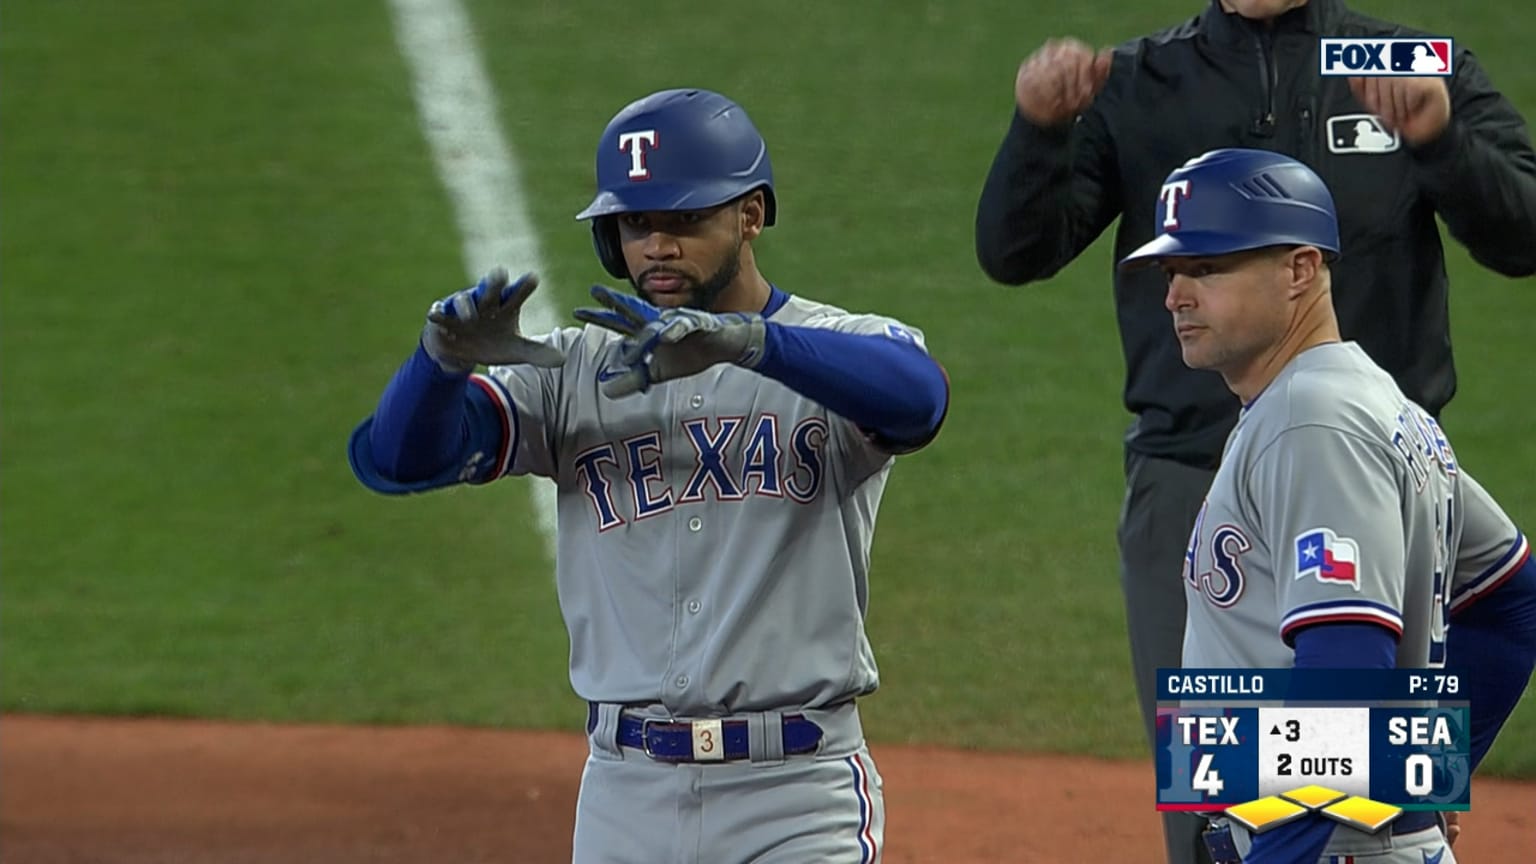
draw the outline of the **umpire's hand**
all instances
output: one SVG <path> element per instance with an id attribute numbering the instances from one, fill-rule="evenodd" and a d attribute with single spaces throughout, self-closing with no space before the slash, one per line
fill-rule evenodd
<path id="1" fill-rule="evenodd" d="M 1451 121 L 1452 107 L 1446 79 L 1438 77 L 1350 77 L 1349 84 L 1352 92 L 1366 110 L 1378 116 L 1389 130 L 1397 131 L 1409 145 L 1422 146 L 1435 141 L 1444 131 Z"/>
<path id="2" fill-rule="evenodd" d="M 494 365 L 527 364 L 544 367 L 562 366 L 565 360 L 563 354 L 551 345 L 524 337 L 519 330 L 520 307 L 538 286 L 538 278 L 530 272 L 509 285 L 507 270 L 498 266 L 489 272 L 474 286 L 434 302 L 429 310 L 421 341 L 429 356 L 445 371 L 458 374 L 469 373 L 477 364 Z"/>
<path id="3" fill-rule="evenodd" d="M 1106 82 L 1110 72 L 1112 52 L 1109 48 L 1096 52 L 1078 39 L 1049 39 L 1021 64 L 1015 83 L 1015 94 L 1019 113 L 1037 126 L 1052 127 L 1071 122 L 1088 107 Z"/>

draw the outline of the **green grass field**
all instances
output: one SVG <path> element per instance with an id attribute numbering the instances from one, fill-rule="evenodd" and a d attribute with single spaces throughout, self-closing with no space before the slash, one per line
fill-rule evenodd
<path id="1" fill-rule="evenodd" d="M 393 501 L 368 493 L 350 477 L 343 444 L 413 343 L 427 302 L 465 283 L 451 206 L 435 174 L 383 0 L 139 0 L 6 3 L 0 22 L 0 188 L 4 194 L 0 254 L 0 432 L 3 503 L 0 705 L 6 710 L 388 723 L 435 722 L 575 728 L 582 713 L 565 679 L 566 640 L 525 483 Z M 800 2 L 711 6 L 664 0 L 619 17 L 608 3 L 468 2 L 500 104 L 501 121 L 519 154 L 555 297 L 569 309 L 602 274 L 576 213 L 590 196 L 591 147 L 614 109 L 651 89 L 692 84 L 724 91 L 745 103 L 773 147 L 782 217 L 758 250 L 766 274 L 785 288 L 852 308 L 880 310 L 920 325 L 953 377 L 953 408 L 939 443 L 897 468 L 880 516 L 870 626 L 885 684 L 865 713 L 875 740 L 1143 755 L 1126 650 L 1113 530 L 1121 492 L 1121 365 L 1102 241 L 1049 285 L 1015 289 L 990 284 L 974 263 L 971 234 L 975 197 L 1008 120 L 1017 61 L 1050 34 L 1112 44 L 1195 13 L 1199 2 L 1092 0 L 1044 9 L 1006 2 L 845 4 Z M 1524 525 L 1536 525 L 1536 403 L 1515 383 L 1527 357 L 1536 292 L 1482 270 L 1453 248 L 1453 320 L 1463 384 L 1446 420 L 1461 457 Z M 1536 113 L 1536 70 L 1526 60 L 1536 26 L 1475 5 L 1370 0 L 1359 7 L 1457 37 L 1526 114 Z M 1536 777 L 1536 697 L 1525 700 L 1486 765 L 1490 772 Z"/>

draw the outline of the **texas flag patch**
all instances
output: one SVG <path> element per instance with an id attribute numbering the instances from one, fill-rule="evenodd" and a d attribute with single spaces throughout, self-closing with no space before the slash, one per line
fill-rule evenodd
<path id="1" fill-rule="evenodd" d="M 1319 528 L 1305 532 L 1296 538 L 1297 579 L 1313 576 L 1322 583 L 1351 585 L 1356 591 L 1360 590 L 1358 572 L 1359 556 L 1356 542 L 1348 538 L 1338 536 L 1329 528 Z"/>

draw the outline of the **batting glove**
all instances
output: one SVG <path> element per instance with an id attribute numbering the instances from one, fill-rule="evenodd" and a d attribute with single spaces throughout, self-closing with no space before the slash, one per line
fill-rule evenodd
<path id="1" fill-rule="evenodd" d="M 605 307 L 575 309 L 576 319 L 623 334 L 617 357 L 600 378 L 602 392 L 611 399 L 647 391 L 652 384 L 694 375 L 722 362 L 755 369 L 763 360 L 766 325 L 761 315 L 741 313 L 713 313 L 687 308 L 661 309 L 639 298 L 601 286 L 593 286 L 590 295 Z"/>
<path id="2" fill-rule="evenodd" d="M 462 290 L 432 303 L 421 340 L 426 352 L 446 372 L 461 374 L 471 372 L 477 364 L 492 365 L 527 364 L 543 367 L 557 367 L 566 362 L 563 354 L 551 345 L 524 337 L 519 330 L 520 308 L 538 286 L 538 278 L 529 272 L 510 284 L 505 268 L 497 267 L 486 274 L 474 287 Z"/>

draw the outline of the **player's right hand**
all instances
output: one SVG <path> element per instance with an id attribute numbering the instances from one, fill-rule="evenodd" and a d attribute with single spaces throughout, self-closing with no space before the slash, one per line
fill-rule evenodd
<path id="1" fill-rule="evenodd" d="M 741 313 L 713 313 L 691 308 L 659 308 L 638 297 L 595 284 L 590 294 L 602 307 L 580 308 L 573 313 L 578 320 L 622 334 L 616 364 L 606 370 L 615 373 L 600 379 L 603 394 L 613 399 L 648 391 L 652 384 L 690 376 L 724 362 L 756 369 L 765 354 L 766 325 L 761 315 Z"/>
<path id="2" fill-rule="evenodd" d="M 1015 95 L 1019 113 L 1037 126 L 1050 127 L 1070 122 L 1087 109 L 1106 82 L 1110 72 L 1112 52 L 1108 48 L 1097 52 L 1081 41 L 1071 38 L 1048 40 L 1021 64 L 1015 81 Z"/>
<path id="3" fill-rule="evenodd" d="M 565 362 L 564 354 L 551 345 L 524 337 L 519 330 L 520 307 L 538 286 L 538 278 L 529 272 L 510 284 L 507 270 L 498 266 L 486 274 L 477 285 L 457 292 L 433 303 L 428 312 L 421 343 L 429 355 L 445 372 L 470 373 L 477 364 L 492 365 L 528 364 L 544 367 L 557 367 Z"/>

